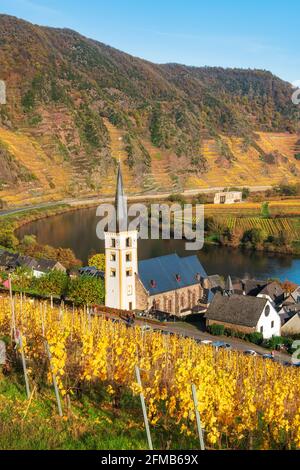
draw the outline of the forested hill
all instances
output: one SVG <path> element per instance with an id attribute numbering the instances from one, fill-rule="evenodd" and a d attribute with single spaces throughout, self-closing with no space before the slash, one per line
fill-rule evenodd
<path id="1" fill-rule="evenodd" d="M 40 195 L 57 196 L 95 191 L 110 192 L 117 158 L 123 161 L 128 184 L 143 192 L 169 188 L 176 190 L 197 185 L 202 186 L 215 184 L 209 173 L 225 169 L 224 182 L 247 184 L 247 175 L 242 172 L 234 176 L 235 167 L 242 154 L 261 162 L 261 175 L 265 164 L 271 178 L 273 169 L 268 159 L 286 167 L 284 173 L 289 177 L 298 176 L 298 145 L 296 135 L 300 111 L 291 102 L 292 86 L 266 71 L 203 67 L 199 68 L 175 64 L 158 65 L 134 57 L 69 30 L 37 26 L 13 17 L 0 14 L 0 79 L 5 80 L 7 87 L 7 104 L 0 106 L 0 165 L 0 197 L 10 202 L 10 185 L 20 184 L 29 197 L 39 197 L 34 191 L 38 187 Z M 53 170 L 53 164 L 61 165 L 61 174 L 57 175 Z M 271 142 L 264 143 L 265 133 L 270 133 Z"/>

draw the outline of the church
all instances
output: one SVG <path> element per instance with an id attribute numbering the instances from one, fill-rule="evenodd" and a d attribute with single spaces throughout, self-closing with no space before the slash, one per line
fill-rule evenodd
<path id="1" fill-rule="evenodd" d="M 121 168 L 119 163 L 115 200 L 116 220 L 116 232 L 105 231 L 105 289 L 106 293 L 105 300 L 106 307 L 130 311 L 154 311 L 179 316 L 185 316 L 196 311 L 203 310 L 210 301 L 211 293 L 207 286 L 207 275 L 197 256 L 179 257 L 176 253 L 140 261 L 138 259 L 138 230 L 128 231 L 127 218 L 127 204 L 124 192 Z"/>

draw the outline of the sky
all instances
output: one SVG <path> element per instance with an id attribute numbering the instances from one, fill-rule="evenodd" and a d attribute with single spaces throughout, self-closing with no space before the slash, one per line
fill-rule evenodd
<path id="1" fill-rule="evenodd" d="M 67 27 L 75 30 L 84 35 L 139 57 L 158 63 L 174 62 L 198 66 L 214 66 L 265 69 L 290 82 L 300 81 L 300 55 L 299 50 L 300 12 L 300 0 L 163 0 L 24 0 L 0 0 L 0 12 L 16 16 L 37 24 L 58 27 Z"/>

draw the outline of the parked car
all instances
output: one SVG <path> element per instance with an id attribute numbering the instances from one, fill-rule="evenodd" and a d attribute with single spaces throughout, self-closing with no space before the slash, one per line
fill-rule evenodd
<path id="1" fill-rule="evenodd" d="M 141 331 L 147 332 L 148 331 L 152 331 L 152 328 L 148 325 L 143 325 L 141 329 L 143 330 Z"/>
<path id="2" fill-rule="evenodd" d="M 213 347 L 218 348 L 226 349 L 230 349 L 232 348 L 230 344 L 228 343 L 226 343 L 222 341 L 216 341 L 212 343 Z"/>
<path id="3" fill-rule="evenodd" d="M 210 340 L 200 340 L 200 343 L 204 345 L 211 345 L 212 343 L 212 341 Z"/>
<path id="4" fill-rule="evenodd" d="M 256 351 L 249 349 L 250 350 L 245 350 L 243 354 L 249 356 L 254 356 L 252 357 L 257 356 L 258 356 L 258 353 Z"/>
<path id="5" fill-rule="evenodd" d="M 262 356 L 263 359 L 267 359 L 274 360 L 274 356 L 272 354 L 268 353 L 264 354 Z"/>
<path id="6" fill-rule="evenodd" d="M 300 367 L 300 361 L 298 362 L 292 362 L 292 366 L 295 367 Z"/>
<path id="7" fill-rule="evenodd" d="M 221 345 L 220 348 L 227 349 L 227 350 L 231 350 L 232 348 L 232 347 L 229 343 L 225 343 Z"/>

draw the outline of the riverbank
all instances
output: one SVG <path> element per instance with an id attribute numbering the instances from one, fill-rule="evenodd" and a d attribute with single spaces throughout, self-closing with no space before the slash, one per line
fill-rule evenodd
<path id="1" fill-rule="evenodd" d="M 269 221 L 258 216 L 260 208 L 260 203 L 247 203 L 228 207 L 209 204 L 205 205 L 206 221 L 206 227 L 205 246 L 222 246 L 226 248 L 247 250 L 250 252 L 300 256 L 300 241 L 292 240 L 289 245 L 283 245 L 279 239 L 275 243 L 263 242 L 251 242 L 242 243 L 237 241 L 234 230 L 237 225 L 237 221 L 247 228 L 247 224 L 260 224 L 267 227 L 277 226 L 284 221 L 290 220 L 289 227 L 291 231 L 291 221 L 299 220 L 296 216 L 300 216 L 300 199 L 287 201 L 274 201 L 270 202 L 270 207 L 274 216 Z M 49 207 L 42 207 L 5 214 L 0 215 L 0 245 L 13 250 L 16 249 L 20 241 L 16 233 L 20 228 L 33 222 L 73 212 L 79 214 L 80 210 L 84 211 L 96 207 L 100 201 L 92 199 L 87 202 L 78 201 L 71 204 L 60 204 Z M 284 212 L 287 216 L 291 211 L 294 218 L 281 217 Z M 213 221 L 213 225 L 208 231 L 208 225 L 209 221 Z M 220 222 L 222 225 L 222 230 L 220 230 Z M 224 237 L 224 229 L 227 232 Z M 150 201 L 143 201 L 146 203 Z"/>

